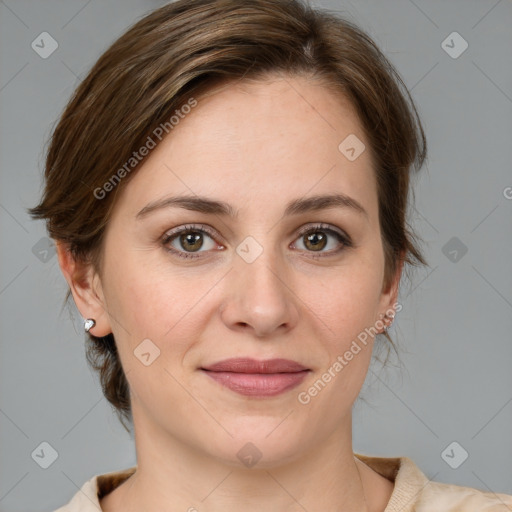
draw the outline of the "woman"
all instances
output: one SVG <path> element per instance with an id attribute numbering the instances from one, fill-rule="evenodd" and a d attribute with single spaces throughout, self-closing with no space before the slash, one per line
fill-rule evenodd
<path id="1" fill-rule="evenodd" d="M 90 479 L 60 512 L 165 510 L 386 511 L 511 510 L 512 496 L 430 481 L 408 457 L 382 458 L 352 453 L 351 410 L 364 382 L 376 337 L 381 334 L 393 345 L 387 329 L 401 307 L 397 300 L 403 265 L 426 264 L 406 221 L 411 169 L 420 169 L 426 157 L 426 141 L 416 110 L 397 73 L 367 35 L 351 23 L 293 1 L 180 0 L 156 10 L 134 25 L 105 52 L 79 87 L 55 129 L 47 157 L 45 196 L 30 214 L 45 220 L 58 249 L 59 263 L 90 339 L 88 358 L 99 372 L 104 394 L 125 422 L 133 422 L 138 466 Z"/>

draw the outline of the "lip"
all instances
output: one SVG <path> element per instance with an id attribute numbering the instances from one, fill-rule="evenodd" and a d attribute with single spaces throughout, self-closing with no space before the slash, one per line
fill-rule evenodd
<path id="1" fill-rule="evenodd" d="M 297 362 L 285 359 L 275 359 L 259 361 L 251 358 L 232 358 L 200 368 L 201 371 L 222 385 L 242 395 L 255 397 L 276 396 L 299 385 L 306 376 L 310 370 Z"/>
<path id="2" fill-rule="evenodd" d="M 250 373 L 268 374 L 298 372 L 309 369 L 292 360 L 284 359 L 280 359 L 258 360 L 250 358 L 231 358 L 200 368 L 207 371 L 223 372 Z"/>

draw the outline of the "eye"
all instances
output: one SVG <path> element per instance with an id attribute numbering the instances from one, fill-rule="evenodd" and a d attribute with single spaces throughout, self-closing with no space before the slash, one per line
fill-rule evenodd
<path id="1" fill-rule="evenodd" d="M 210 228 L 204 225 L 198 226 L 193 226 L 187 225 L 166 234 L 162 242 L 166 250 L 182 258 L 196 258 L 201 256 L 193 254 L 203 252 L 216 248 L 223 249 L 224 247 L 216 243 L 213 238 L 214 234 Z"/>
<path id="2" fill-rule="evenodd" d="M 216 235 L 212 229 L 205 225 L 187 225 L 167 232 L 161 242 L 165 250 L 181 258 L 200 258 L 202 253 L 214 249 L 222 249 L 226 248 L 215 241 Z M 298 244 L 298 249 L 306 251 L 313 257 L 329 256 L 340 253 L 346 248 L 353 246 L 349 236 L 325 224 L 318 224 L 311 226 L 307 226 L 299 231 Z"/>
<path id="3" fill-rule="evenodd" d="M 305 251 L 319 254 L 312 254 L 316 257 L 321 255 L 329 256 L 327 255 L 337 254 L 346 248 L 352 246 L 350 238 L 342 233 L 324 224 L 317 224 L 319 225 L 309 226 L 301 230 L 298 240 L 298 248 Z"/>

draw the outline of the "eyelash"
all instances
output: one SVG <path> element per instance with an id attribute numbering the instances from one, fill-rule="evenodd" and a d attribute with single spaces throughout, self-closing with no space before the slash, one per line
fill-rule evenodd
<path id="1" fill-rule="evenodd" d="M 185 233 L 193 232 L 206 233 L 213 239 L 217 236 L 210 227 L 206 225 L 200 224 L 198 225 L 186 225 L 173 232 L 166 233 L 162 240 L 162 244 L 166 251 L 181 258 L 188 259 L 194 259 L 201 258 L 200 252 L 209 252 L 207 251 L 201 251 L 196 254 L 192 252 L 180 251 L 170 247 L 168 245 L 174 238 Z M 347 248 L 353 247 L 353 243 L 349 237 L 331 228 L 326 224 L 321 223 L 303 228 L 297 233 L 297 239 L 307 234 L 319 231 L 325 232 L 335 237 L 343 246 L 338 249 L 316 254 L 314 251 L 306 251 L 314 258 L 319 258 L 333 255 L 339 253 Z"/>

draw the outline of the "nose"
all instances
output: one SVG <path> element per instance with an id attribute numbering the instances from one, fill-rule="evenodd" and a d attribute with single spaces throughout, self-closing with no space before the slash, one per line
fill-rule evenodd
<path id="1" fill-rule="evenodd" d="M 290 272 L 280 263 L 277 269 L 277 258 L 272 256 L 270 251 L 265 251 L 254 261 L 249 263 L 235 254 L 233 270 L 227 275 L 228 281 L 226 295 L 221 308 L 221 318 L 228 328 L 241 332 L 251 332 L 258 337 L 270 336 L 278 332 L 282 334 L 294 328 L 299 318 L 298 304 L 299 300 L 293 289 L 293 285 L 290 281 Z"/>

